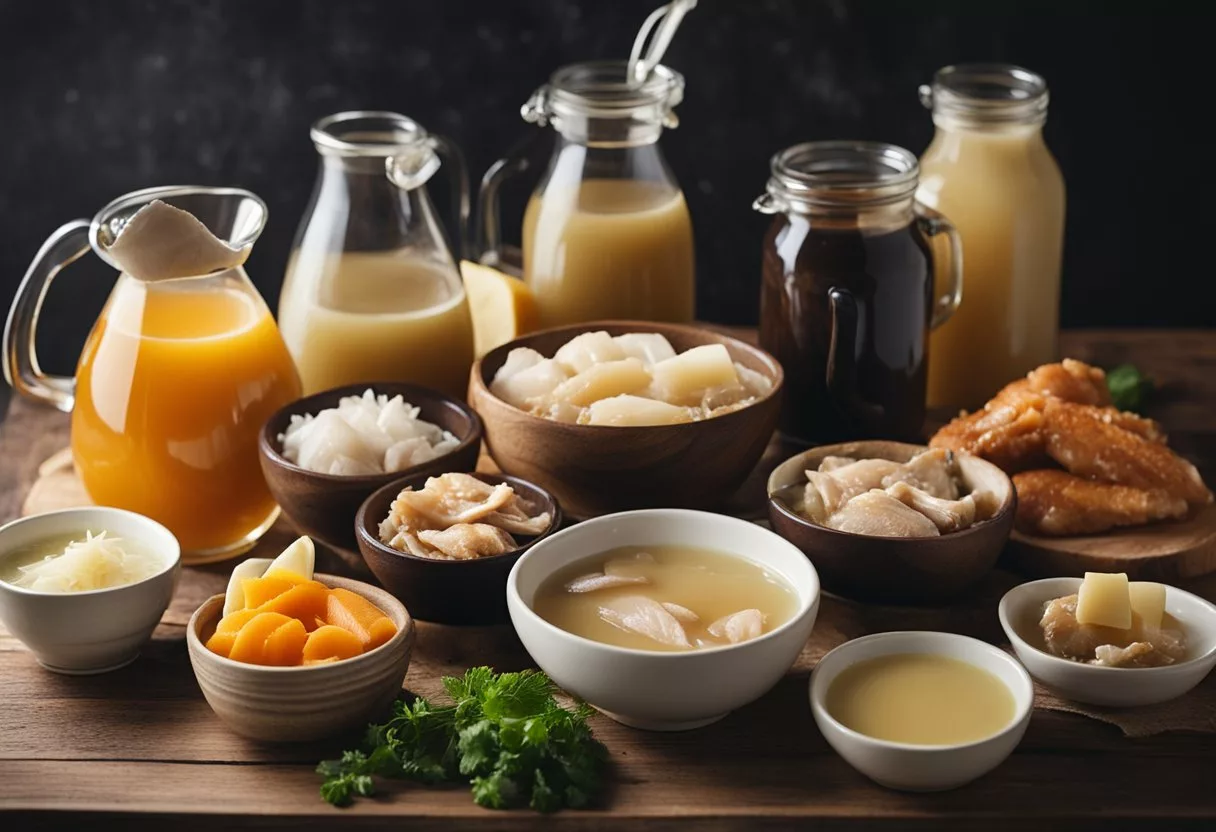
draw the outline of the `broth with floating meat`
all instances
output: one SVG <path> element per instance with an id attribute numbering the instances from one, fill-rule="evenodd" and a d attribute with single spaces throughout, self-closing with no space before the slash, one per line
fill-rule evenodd
<path id="1" fill-rule="evenodd" d="M 792 588 L 782 579 L 750 560 L 706 549 L 673 545 L 619 547 L 571 565 L 549 577 L 538 589 L 532 606 L 536 614 L 562 630 L 599 642 L 628 648 L 662 651 L 682 651 L 740 643 L 770 632 L 792 619 L 799 602 Z"/>

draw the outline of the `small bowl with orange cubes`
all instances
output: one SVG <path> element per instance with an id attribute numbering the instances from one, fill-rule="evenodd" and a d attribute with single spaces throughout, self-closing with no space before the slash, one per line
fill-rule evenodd
<path id="1" fill-rule="evenodd" d="M 199 686 L 216 715 L 234 731 L 250 738 L 275 742 L 317 740 L 363 724 L 387 707 L 401 690 L 415 637 L 415 624 L 404 606 L 388 592 L 359 581 L 314 572 L 315 553 L 311 538 L 301 537 L 274 560 L 250 558 L 234 568 L 226 594 L 212 597 L 195 611 L 186 630 L 189 655 Z"/>

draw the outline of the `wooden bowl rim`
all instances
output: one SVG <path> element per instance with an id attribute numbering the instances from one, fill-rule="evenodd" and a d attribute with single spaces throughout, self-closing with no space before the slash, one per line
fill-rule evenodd
<path id="1" fill-rule="evenodd" d="M 863 534 L 832 529 L 818 524 L 800 515 L 778 498 L 771 486 L 778 469 L 795 459 L 845 445 L 867 446 L 874 444 L 886 446 L 899 446 L 906 449 L 929 450 L 929 446 L 886 440 L 857 440 L 853 441 L 816 446 L 791 455 L 776 466 L 766 483 L 767 502 L 769 507 L 802 527 L 831 538 L 852 539 L 894 546 L 913 544 L 917 546 L 940 545 L 944 541 L 962 540 L 975 534 L 983 533 L 1000 521 L 1007 521 L 1016 510 L 1017 502 L 1016 490 L 1007 474 L 996 465 L 980 457 L 961 451 L 954 452 L 967 457 L 1000 474 L 1009 484 L 1008 497 L 991 516 L 973 524 L 967 528 L 933 537 L 899 537 Z M 862 457 L 886 459 L 884 455 Z"/>
<path id="2" fill-rule="evenodd" d="M 187 625 L 187 644 L 220 666 L 243 669 L 251 672 L 286 673 L 297 673 L 311 671 L 326 671 L 336 667 L 348 668 L 359 662 L 373 661 L 390 648 L 400 648 L 404 643 L 404 649 L 407 654 L 412 651 L 416 629 L 414 619 L 402 602 L 385 589 L 347 577 L 325 573 L 315 573 L 312 579 L 324 584 L 329 589 L 344 588 L 356 593 L 380 608 L 382 603 L 376 598 L 368 595 L 364 590 L 369 589 L 385 595 L 404 617 L 404 624 L 387 642 L 357 656 L 335 662 L 315 665 L 283 666 L 268 666 L 236 661 L 208 650 L 198 633 L 201 627 L 210 620 L 212 613 L 211 607 L 218 606 L 222 615 L 222 605 L 226 596 L 222 593 L 208 597 L 193 613 Z M 202 620 L 206 611 L 207 621 Z"/>
<path id="3" fill-rule="evenodd" d="M 719 424 L 745 413 L 772 399 L 780 393 L 784 384 L 784 371 L 781 363 L 763 349 L 728 334 L 706 327 L 683 324 L 616 319 L 608 319 L 581 324 L 566 325 L 534 331 L 492 349 L 474 362 L 471 374 L 471 387 L 476 394 L 486 396 L 520 418 L 535 425 L 558 426 L 562 429 L 580 430 L 588 434 L 619 435 L 621 431 L 651 430 L 678 431 L 696 425 Z M 747 406 L 711 418 L 671 425 L 582 425 L 556 421 L 518 408 L 493 394 L 485 380 L 484 365 L 487 359 L 526 345 L 528 341 L 541 336 L 570 332 L 572 338 L 579 334 L 624 327 L 629 332 L 654 332 L 665 336 L 669 332 L 709 334 L 720 340 L 723 345 L 751 355 L 766 365 L 772 385 L 769 391 Z"/>
<path id="4" fill-rule="evenodd" d="M 435 389 L 409 383 L 387 382 L 375 382 L 346 385 L 325 390 L 294 400 L 275 411 L 266 421 L 259 432 L 259 449 L 270 462 L 286 471 L 329 483 L 364 486 L 381 484 L 411 474 L 426 466 L 433 466 L 482 442 L 484 427 L 479 414 L 467 403 Z M 418 392 L 445 406 L 452 406 L 469 420 L 471 428 L 467 436 L 461 437 L 458 445 L 444 454 L 409 468 L 380 474 L 337 475 L 311 471 L 287 460 L 280 450 L 277 435 L 271 436 L 271 426 L 285 416 L 304 415 L 317 412 L 303 406 L 322 398 L 360 395 L 370 387 L 376 394 L 401 395 L 412 405 L 417 406 L 407 391 Z"/>
<path id="5" fill-rule="evenodd" d="M 367 508 L 382 494 L 389 491 L 400 491 L 411 481 L 438 475 L 434 474 L 417 474 L 400 478 L 378 489 L 365 499 L 356 513 L 355 522 L 357 540 L 384 555 L 395 556 L 403 560 L 430 565 L 446 565 L 454 567 L 488 563 L 521 555 L 538 542 L 558 530 L 563 520 L 563 515 L 559 502 L 551 492 L 528 480 L 511 475 L 476 472 L 459 472 L 468 474 L 484 481 L 498 480 L 514 487 L 522 485 L 539 494 L 551 507 L 551 520 L 548 527 L 525 544 L 497 555 L 461 560 L 422 557 L 395 549 L 383 543 L 370 529 Z"/>

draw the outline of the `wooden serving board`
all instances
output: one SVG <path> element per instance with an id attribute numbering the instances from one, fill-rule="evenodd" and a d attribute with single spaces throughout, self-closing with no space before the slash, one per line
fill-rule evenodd
<path id="1" fill-rule="evenodd" d="M 1126 572 L 1131 579 L 1176 583 L 1216 572 L 1216 504 L 1208 504 L 1184 520 L 1116 530 L 1106 534 L 1070 537 L 1053 537 L 1029 535 L 1014 531 L 1005 552 L 1005 564 L 1012 570 L 1034 577 L 1082 576 L 1085 571 Z"/>

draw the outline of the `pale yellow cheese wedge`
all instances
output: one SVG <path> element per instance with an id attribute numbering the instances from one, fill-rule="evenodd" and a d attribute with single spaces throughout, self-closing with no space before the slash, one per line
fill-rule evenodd
<path id="1" fill-rule="evenodd" d="M 692 420 L 688 409 L 654 400 L 633 395 L 624 394 L 597 401 L 591 404 L 587 411 L 587 424 L 592 425 L 621 426 L 651 426 L 681 424 Z"/>
<path id="2" fill-rule="evenodd" d="M 461 261 L 461 271 L 469 303 L 473 323 L 475 353 L 478 358 L 498 346 L 536 329 L 538 325 L 536 306 L 530 290 L 523 280 L 511 276 L 490 267 L 468 261 Z"/>
<path id="3" fill-rule="evenodd" d="M 701 394 L 707 389 L 737 384 L 738 377 L 728 350 L 722 344 L 711 344 L 690 349 L 673 357 L 655 363 L 651 369 L 654 379 L 653 389 L 659 398 L 671 404 L 698 404 Z"/>
<path id="4" fill-rule="evenodd" d="M 1130 599 L 1128 579 L 1126 573 L 1101 573 L 1087 572 L 1078 593 L 1076 616 L 1077 622 L 1082 625 L 1098 625 L 1123 629 L 1130 629 L 1132 622 L 1132 610 Z"/>
<path id="5" fill-rule="evenodd" d="M 1145 627 L 1156 629 L 1160 628 L 1164 616 L 1166 596 L 1166 588 L 1163 584 L 1152 582 L 1130 582 L 1128 586 L 1131 610 L 1143 621 Z"/>
<path id="6" fill-rule="evenodd" d="M 585 406 L 602 399 L 638 391 L 648 386 L 652 378 L 640 360 L 632 357 L 593 365 L 559 385 L 552 393 L 553 400 L 580 406 Z"/>

